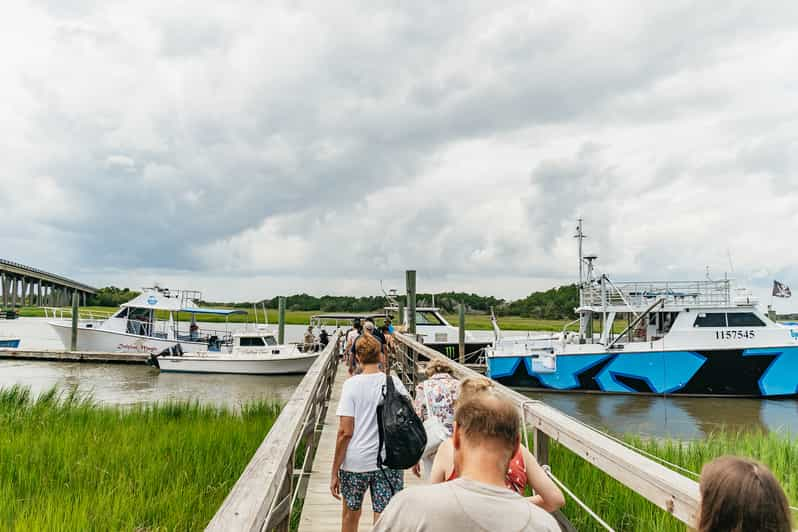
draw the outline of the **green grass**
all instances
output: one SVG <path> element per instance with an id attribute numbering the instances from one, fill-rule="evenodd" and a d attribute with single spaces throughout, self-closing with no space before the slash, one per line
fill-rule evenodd
<path id="1" fill-rule="evenodd" d="M 798 441 L 781 433 L 741 433 L 724 432 L 711 435 L 707 440 L 687 442 L 655 440 L 642 440 L 638 437 L 627 436 L 626 441 L 641 449 L 700 474 L 702 466 L 716 457 L 729 454 L 753 458 L 767 465 L 779 480 L 793 506 L 798 502 Z M 560 445 L 553 443 L 550 454 L 553 473 L 571 490 L 611 526 L 620 531 L 673 531 L 683 532 L 686 528 L 683 524 L 645 499 L 598 470 Z M 597 531 L 604 530 L 569 498 L 564 512 L 579 531 Z"/>
<path id="2" fill-rule="evenodd" d="M 178 402 L 144 405 L 125 408 L 100 406 L 74 392 L 59 396 L 53 389 L 34 399 L 27 388 L 14 387 L 0 390 L 0 530 L 200 530 L 210 520 L 279 414 L 279 405 L 264 400 L 243 405 L 239 413 L 222 407 L 202 405 L 195 402 Z"/>
<path id="3" fill-rule="evenodd" d="M 549 320 L 516 316 L 503 316 L 498 319 L 500 327 L 504 330 L 549 331 L 560 332 L 570 320 Z M 470 330 L 491 330 L 490 316 L 483 314 L 466 314 L 466 328 Z M 293 325 L 307 325 L 312 316 L 325 313 L 321 311 L 286 311 L 286 324 Z M 18 310 L 21 317 L 45 317 L 44 310 L 37 307 L 24 307 Z M 254 312 L 250 309 L 242 309 L 247 311 L 247 315 L 233 315 L 229 317 L 229 323 L 241 323 L 254 322 Z M 100 315 L 113 313 L 118 309 L 114 307 L 81 307 L 81 313 L 95 312 Z M 225 317 L 208 315 L 201 318 L 203 322 L 221 323 L 225 322 Z M 269 309 L 268 314 L 269 323 L 276 324 L 278 317 L 277 310 Z M 457 314 L 448 314 L 444 316 L 452 325 L 457 326 L 458 318 Z M 621 332 L 626 325 L 619 320 L 614 327 L 615 332 Z M 179 320 L 186 322 L 190 321 L 190 314 L 180 313 Z M 258 309 L 258 318 L 261 323 L 263 319 L 262 311 Z M 159 313 L 159 317 L 166 319 L 166 314 Z M 569 330 L 577 330 L 574 325 Z M 233 308 L 231 307 L 218 307 L 222 308 Z"/>

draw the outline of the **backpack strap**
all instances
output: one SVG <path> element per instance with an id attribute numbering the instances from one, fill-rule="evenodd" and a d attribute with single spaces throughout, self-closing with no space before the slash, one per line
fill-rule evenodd
<path id="1" fill-rule="evenodd" d="M 377 406 L 376 414 L 377 412 L 378 434 L 378 444 L 377 465 L 384 477 L 386 482 L 388 485 L 392 496 L 395 495 L 395 490 L 383 466 L 382 455 L 385 443 L 385 437 L 383 425 L 383 404 Z M 382 395 L 384 400 L 385 394 L 385 387 L 383 387 Z"/>

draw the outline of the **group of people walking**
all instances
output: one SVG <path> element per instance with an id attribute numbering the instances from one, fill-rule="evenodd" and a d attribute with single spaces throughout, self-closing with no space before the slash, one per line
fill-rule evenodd
<path id="1" fill-rule="evenodd" d="M 429 444 L 418 464 L 412 467 L 413 474 L 424 477 L 429 484 L 404 489 L 404 471 L 380 466 L 381 439 L 378 414 L 387 378 L 391 378 L 397 391 L 409 398 L 409 393 L 397 376 L 387 377 L 392 330 L 368 322 L 355 324 L 346 339 L 344 357 L 349 366 L 350 378 L 344 383 L 337 413 L 339 421 L 330 487 L 331 494 L 342 501 L 342 532 L 358 531 L 364 495 L 369 490 L 374 516 L 374 531 L 520 531 L 558 532 L 561 528 L 552 514 L 565 505 L 565 497 L 521 441 L 521 416 L 517 406 L 501 395 L 491 380 L 484 378 L 455 379 L 451 366 L 444 361 L 434 360 L 426 365 L 427 379 L 416 387 L 413 408 L 422 422 L 435 418 L 445 434 L 431 450 Z M 790 508 L 783 491 L 769 470 L 759 463 L 735 457 L 723 457 L 705 465 L 701 478 L 701 511 L 697 527 L 698 532 L 764 531 L 791 532 Z"/>

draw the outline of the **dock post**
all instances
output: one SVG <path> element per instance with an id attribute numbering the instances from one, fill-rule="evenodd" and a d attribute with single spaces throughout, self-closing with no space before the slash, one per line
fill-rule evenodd
<path id="1" fill-rule="evenodd" d="M 407 303 L 408 308 L 407 315 L 407 330 L 412 335 L 416 334 L 416 270 L 406 270 L 406 281 Z"/>
<path id="2" fill-rule="evenodd" d="M 278 344 L 283 345 L 285 342 L 285 322 L 286 300 L 285 296 L 280 296 L 278 300 Z"/>
<path id="3" fill-rule="evenodd" d="M 71 339 L 71 351 L 77 351 L 77 345 L 78 341 L 77 337 L 78 331 L 78 296 L 77 291 L 72 291 L 72 316 Z"/>
<path id="4" fill-rule="evenodd" d="M 541 466 L 549 464 L 549 436 L 537 428 L 534 428 L 534 450 L 537 461 Z M 526 422 L 524 416 L 524 424 Z M 523 427 L 525 431 L 527 427 Z"/>
<path id="5" fill-rule="evenodd" d="M 459 363 L 464 366 L 465 362 L 465 305 L 462 301 L 458 306 L 458 316 L 459 336 L 458 340 L 459 344 Z"/>

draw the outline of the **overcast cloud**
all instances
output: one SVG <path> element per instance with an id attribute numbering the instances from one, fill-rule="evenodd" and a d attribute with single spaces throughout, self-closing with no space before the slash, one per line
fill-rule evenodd
<path id="1" fill-rule="evenodd" d="M 203 290 L 212 299 L 254 299 L 292 292 L 376 294 L 379 280 L 402 289 L 404 269 L 416 268 L 421 290 L 466 290 L 512 298 L 573 280 L 576 270 L 574 229 L 576 217 L 584 216 L 588 250 L 599 254 L 601 267 L 616 279 L 676 278 L 732 275 L 765 295 L 773 277 L 798 286 L 798 247 L 794 246 L 798 206 L 798 73 L 798 2 L 729 1 L 720 3 L 618 1 L 597 3 L 542 1 L 383 2 L 35 1 L 11 1 L 0 24 L 0 138 L 1 256 L 74 277 L 94 285 L 140 286 L 154 281 Z"/>

